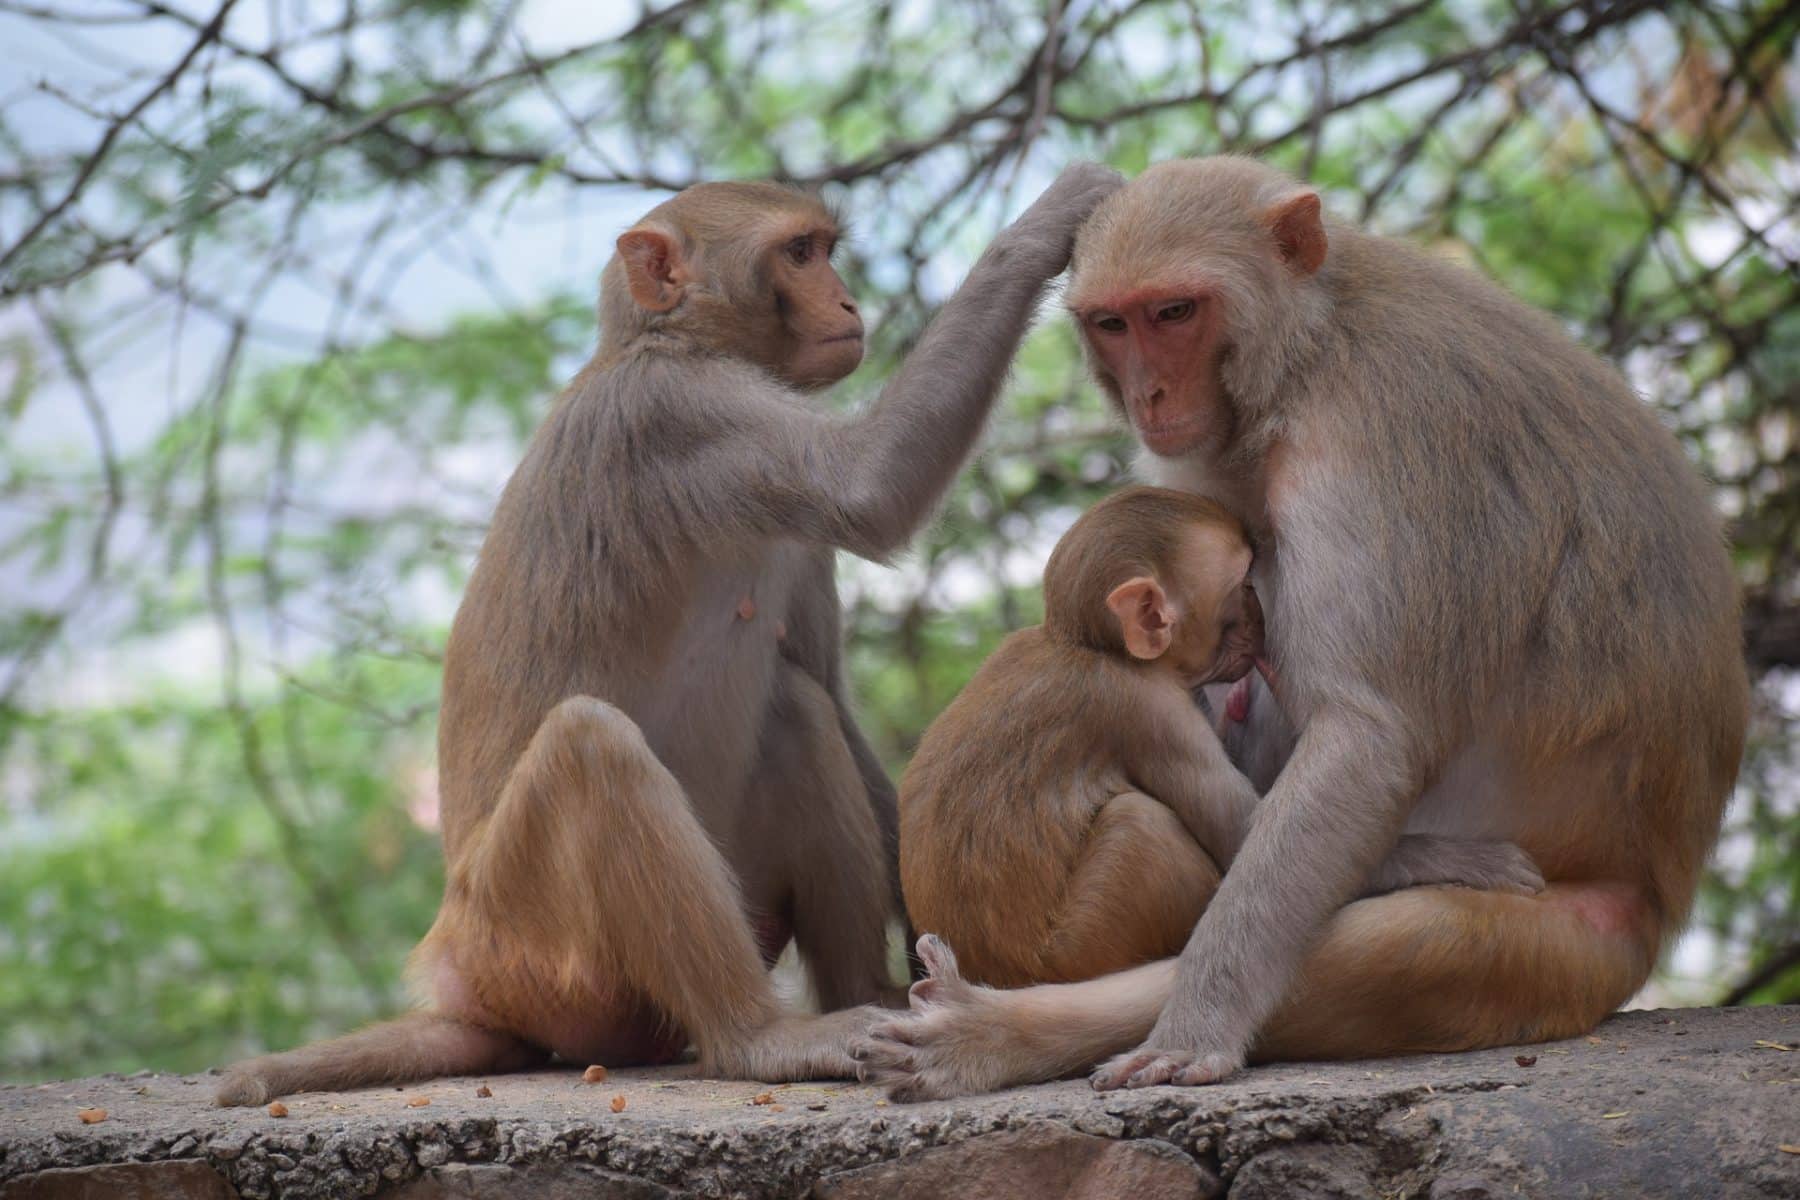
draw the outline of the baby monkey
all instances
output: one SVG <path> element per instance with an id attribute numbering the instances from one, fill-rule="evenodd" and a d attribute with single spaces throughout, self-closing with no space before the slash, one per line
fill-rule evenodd
<path id="1" fill-rule="evenodd" d="M 900 860 L 906 906 L 914 926 L 948 940 L 966 979 L 997 987 L 1083 980 L 1179 953 L 1246 837 L 1259 797 L 1195 705 L 1192 693 L 1201 684 L 1241 680 L 1256 668 L 1275 686 L 1263 654 L 1263 613 L 1250 578 L 1252 551 L 1240 522 L 1213 501 L 1168 489 L 1137 487 L 1109 496 L 1081 517 L 1058 543 L 1044 571 L 1045 623 L 1009 636 L 925 734 L 900 789 Z M 1528 856 L 1509 842 L 1407 835 L 1376 870 L 1365 895 L 1433 882 L 1536 893 L 1544 882 Z"/>

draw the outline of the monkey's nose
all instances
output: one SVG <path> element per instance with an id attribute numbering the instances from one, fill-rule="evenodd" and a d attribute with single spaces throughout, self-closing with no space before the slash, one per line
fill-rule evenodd
<path id="1" fill-rule="evenodd" d="M 848 313 L 852 315 L 857 315 L 859 311 L 857 304 L 849 300 L 844 300 L 840 302 L 842 308 Z"/>

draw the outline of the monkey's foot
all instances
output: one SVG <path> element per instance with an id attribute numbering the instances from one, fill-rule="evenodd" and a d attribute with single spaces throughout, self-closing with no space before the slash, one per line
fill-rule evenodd
<path id="1" fill-rule="evenodd" d="M 927 933 L 918 940 L 917 951 L 929 974 L 910 989 L 911 1013 L 889 1016 L 851 1045 L 861 1081 L 883 1085 L 894 1100 L 919 1101 L 982 1092 L 1056 1077 L 1061 1071 L 1038 1064 L 1022 1051 L 1009 993 L 969 983 L 961 977 L 953 952 L 941 939 Z"/>
<path id="2" fill-rule="evenodd" d="M 893 1013 L 874 1004 L 818 1015 L 784 1014 L 739 1042 L 711 1048 L 702 1056 L 697 1073 L 703 1077 L 754 1080 L 773 1083 L 821 1079 L 851 1079 L 859 1077 L 859 1066 L 851 1055 L 851 1042 L 864 1036 L 875 1023 Z"/>
<path id="3" fill-rule="evenodd" d="M 1095 1070 L 1090 1077 L 1091 1086 L 1098 1091 L 1166 1085 L 1193 1086 L 1215 1083 L 1227 1078 L 1243 1066 L 1243 1056 L 1224 1053 L 1158 1049 L 1148 1043 L 1136 1050 L 1114 1057 Z"/>

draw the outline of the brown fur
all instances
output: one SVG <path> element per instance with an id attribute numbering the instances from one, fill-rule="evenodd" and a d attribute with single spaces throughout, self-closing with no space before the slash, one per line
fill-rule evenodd
<path id="1" fill-rule="evenodd" d="M 1306 230 L 1303 186 L 1252 160 L 1210 159 L 1157 165 L 1104 206 L 1081 234 L 1069 296 L 1099 382 L 1137 426 L 1158 431 L 1144 473 L 1224 502 L 1251 529 L 1284 707 L 1299 736 L 1242 851 L 1178 960 L 1047 992 L 986 992 L 948 976 L 924 989 L 938 1001 L 883 1032 L 864 1057 L 904 1095 L 936 1095 L 1063 1072 L 1129 1050 L 1095 1075 L 1098 1087 L 1213 1081 L 1254 1055 L 1301 1057 L 1463 1049 L 1579 1033 L 1633 993 L 1684 920 L 1738 768 L 1748 710 L 1733 578 L 1706 490 L 1674 440 L 1613 369 L 1571 342 L 1556 324 L 1465 269 L 1330 220 Z M 1346 904 L 1366 870 L 1406 831 L 1516 840 L 1551 881 L 1538 897 L 1425 889 Z M 1246 755 L 1286 754 L 1288 735 L 1274 727 Z M 1204 302 L 1189 320 L 1170 300 L 1197 296 Z"/>
<path id="2" fill-rule="evenodd" d="M 1179 952 L 1247 833 L 1257 798 L 1189 700 L 1193 685 L 1242 673 L 1246 653 L 1261 652 L 1261 620 L 1227 603 L 1239 591 L 1251 558 L 1240 522 L 1211 500 L 1165 489 L 1133 488 L 1105 499 L 1077 521 L 1056 547 L 1045 570 L 1045 624 L 1010 636 L 925 734 L 900 789 L 901 875 L 913 925 L 950 940 L 969 979 L 997 986 L 1080 980 Z M 1527 860 L 1508 844 L 1408 836 L 1368 881 L 1371 892 L 1433 881 L 1532 890 L 1541 883 Z M 1119 585 L 1142 575 L 1162 581 L 1179 614 L 1168 649 L 1151 662 L 1132 656 L 1106 598 Z"/>
<path id="3" fill-rule="evenodd" d="M 547 1057 L 615 1065 L 666 1060 L 691 1041 L 710 1074 L 769 1079 L 849 1074 L 846 1040 L 870 1020 L 867 1008 L 810 1017 L 780 1011 L 764 966 L 792 932 L 824 1009 L 860 1005 L 887 992 L 885 924 L 893 904 L 894 790 L 849 713 L 841 661 L 833 551 L 891 555 L 926 518 L 972 445 L 1045 284 L 1065 266 L 1077 225 L 1119 182 L 1109 170 L 1072 167 L 988 252 L 866 415 L 842 421 L 810 407 L 801 391 L 841 378 L 861 356 L 861 319 L 824 255 L 837 234 L 828 212 L 804 194 L 767 184 L 702 184 L 661 205 L 624 236 L 602 279 L 602 345 L 540 427 L 501 499 L 447 646 L 439 751 L 447 877 L 443 906 L 412 962 L 431 1013 L 231 1068 L 219 1090 L 220 1104 L 259 1103 L 278 1093 L 506 1068 Z"/>

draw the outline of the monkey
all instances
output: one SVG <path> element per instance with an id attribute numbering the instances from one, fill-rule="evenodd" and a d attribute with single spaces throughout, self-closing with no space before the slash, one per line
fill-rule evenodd
<path id="1" fill-rule="evenodd" d="M 903 1098 L 949 1095 L 1089 1070 L 1096 1089 L 1214 1083 L 1253 1061 L 1370 1057 L 1538 1042 L 1583 1034 L 1638 989 L 1687 914 L 1740 762 L 1749 708 L 1734 581 L 1720 526 L 1696 469 L 1620 375 L 1547 318 L 1468 269 L 1325 216 L 1319 192 L 1256 160 L 1220 157 L 1156 164 L 1100 207 L 1079 235 L 1065 297 L 1097 384 L 1136 432 L 1142 477 L 1217 500 L 1245 521 L 1255 552 L 1252 581 L 1268 618 L 1267 654 L 1295 737 L 1236 857 L 1179 955 L 1098 979 L 1008 991 L 969 984 L 942 940 L 920 939 L 929 976 L 913 986 L 913 1010 L 876 1025 L 854 1047 L 866 1074 Z M 1548 882 L 1540 894 L 1424 887 L 1353 900 L 1368 871 L 1404 832 L 1506 839 L 1525 850 Z"/>
<path id="2" fill-rule="evenodd" d="M 839 223 L 815 196 L 771 182 L 704 183 L 677 193 L 623 233 L 601 277 L 598 350 L 547 415 L 503 492 L 447 641 L 438 745 L 446 884 L 438 916 L 410 960 L 425 1006 L 388 1024 L 230 1067 L 215 1096 L 221 1105 L 261 1104 L 275 1095 L 524 1068 L 550 1060 L 627 1065 L 668 1061 L 692 1044 L 704 1075 L 771 1080 L 852 1075 L 846 1042 L 891 985 L 885 923 L 897 906 L 895 789 L 852 716 L 843 674 L 834 552 L 887 560 L 930 515 L 978 435 L 1046 285 L 1065 268 L 1079 222 L 1123 180 L 1106 167 L 1071 166 L 989 248 L 869 409 L 845 420 L 812 406 L 807 398 L 848 375 L 863 359 L 863 316 L 830 261 Z M 765 968 L 791 939 L 826 1015 L 788 1013 L 777 1001 Z"/>
<path id="3" fill-rule="evenodd" d="M 1177 490 L 1137 487 L 1110 495 L 1081 516 L 1055 546 L 1044 571 L 1044 623 L 1009 636 L 924 734 L 900 787 L 900 862 L 905 902 L 913 926 L 949 940 L 968 979 L 1003 987 L 1091 978 L 1178 953 L 1244 839 L 1259 796 L 1189 700 L 1195 686 L 1247 680 L 1263 655 L 1263 615 L 1249 576 L 1252 552 L 1240 521 L 1215 501 Z M 1543 882 L 1523 852 L 1506 843 L 1407 835 L 1374 871 L 1364 890 L 1372 894 L 1428 882 L 1536 892 Z"/>

